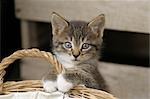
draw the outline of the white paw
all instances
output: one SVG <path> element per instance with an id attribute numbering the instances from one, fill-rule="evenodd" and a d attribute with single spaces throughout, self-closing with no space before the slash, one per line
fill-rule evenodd
<path id="1" fill-rule="evenodd" d="M 57 91 L 57 83 L 53 81 L 51 81 L 45 80 L 47 81 L 43 81 L 43 87 L 46 92 L 51 92 L 49 93 Z"/>
<path id="2" fill-rule="evenodd" d="M 62 74 L 59 74 L 57 77 L 57 86 L 59 91 L 64 92 L 68 92 L 72 87 L 73 89 L 73 84 L 71 83 L 66 81 Z"/>

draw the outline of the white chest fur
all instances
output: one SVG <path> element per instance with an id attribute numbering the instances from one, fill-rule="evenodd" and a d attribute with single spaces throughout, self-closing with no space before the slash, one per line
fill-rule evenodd
<path id="1" fill-rule="evenodd" d="M 74 63 L 72 62 L 73 58 L 73 57 L 70 56 L 62 53 L 55 53 L 57 57 L 57 58 L 62 65 L 66 68 L 70 68 L 74 67 Z"/>
<path id="2" fill-rule="evenodd" d="M 62 62 L 60 59 L 60 63 L 62 63 L 62 65 L 66 68 L 70 68 L 74 67 L 74 64 L 71 62 L 67 62 L 62 60 Z"/>

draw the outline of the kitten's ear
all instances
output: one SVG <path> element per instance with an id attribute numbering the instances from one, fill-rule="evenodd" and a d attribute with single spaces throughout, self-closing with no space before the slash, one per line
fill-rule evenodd
<path id="1" fill-rule="evenodd" d="M 61 16 L 58 14 L 54 12 L 52 14 L 51 21 L 53 33 L 53 35 L 57 35 L 63 32 L 66 27 L 68 27 L 69 23 L 68 25 L 69 22 L 65 20 L 67 19 L 65 19 Z"/>
<path id="2" fill-rule="evenodd" d="M 98 16 L 88 23 L 88 27 L 91 29 L 94 34 L 96 34 L 96 36 L 101 37 L 103 37 L 103 34 L 105 22 L 105 18 L 104 14 L 102 14 Z"/>

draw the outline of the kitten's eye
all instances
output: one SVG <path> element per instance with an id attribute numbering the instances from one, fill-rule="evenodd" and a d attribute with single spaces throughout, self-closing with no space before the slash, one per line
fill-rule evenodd
<path id="1" fill-rule="evenodd" d="M 72 48 L 72 44 L 69 42 L 65 42 L 64 44 L 65 48 Z"/>
<path id="2" fill-rule="evenodd" d="M 91 47 L 88 43 L 84 43 L 82 46 L 82 49 L 89 49 Z"/>

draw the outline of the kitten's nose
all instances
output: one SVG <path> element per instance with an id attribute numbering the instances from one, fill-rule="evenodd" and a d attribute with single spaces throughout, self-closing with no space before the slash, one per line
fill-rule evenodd
<path id="1" fill-rule="evenodd" d="M 81 54 L 76 54 L 78 55 L 74 55 L 73 54 L 74 58 L 76 58 Z"/>
<path id="2" fill-rule="evenodd" d="M 80 52 L 77 48 L 73 50 L 72 54 L 76 60 L 79 56 L 80 54 Z"/>

